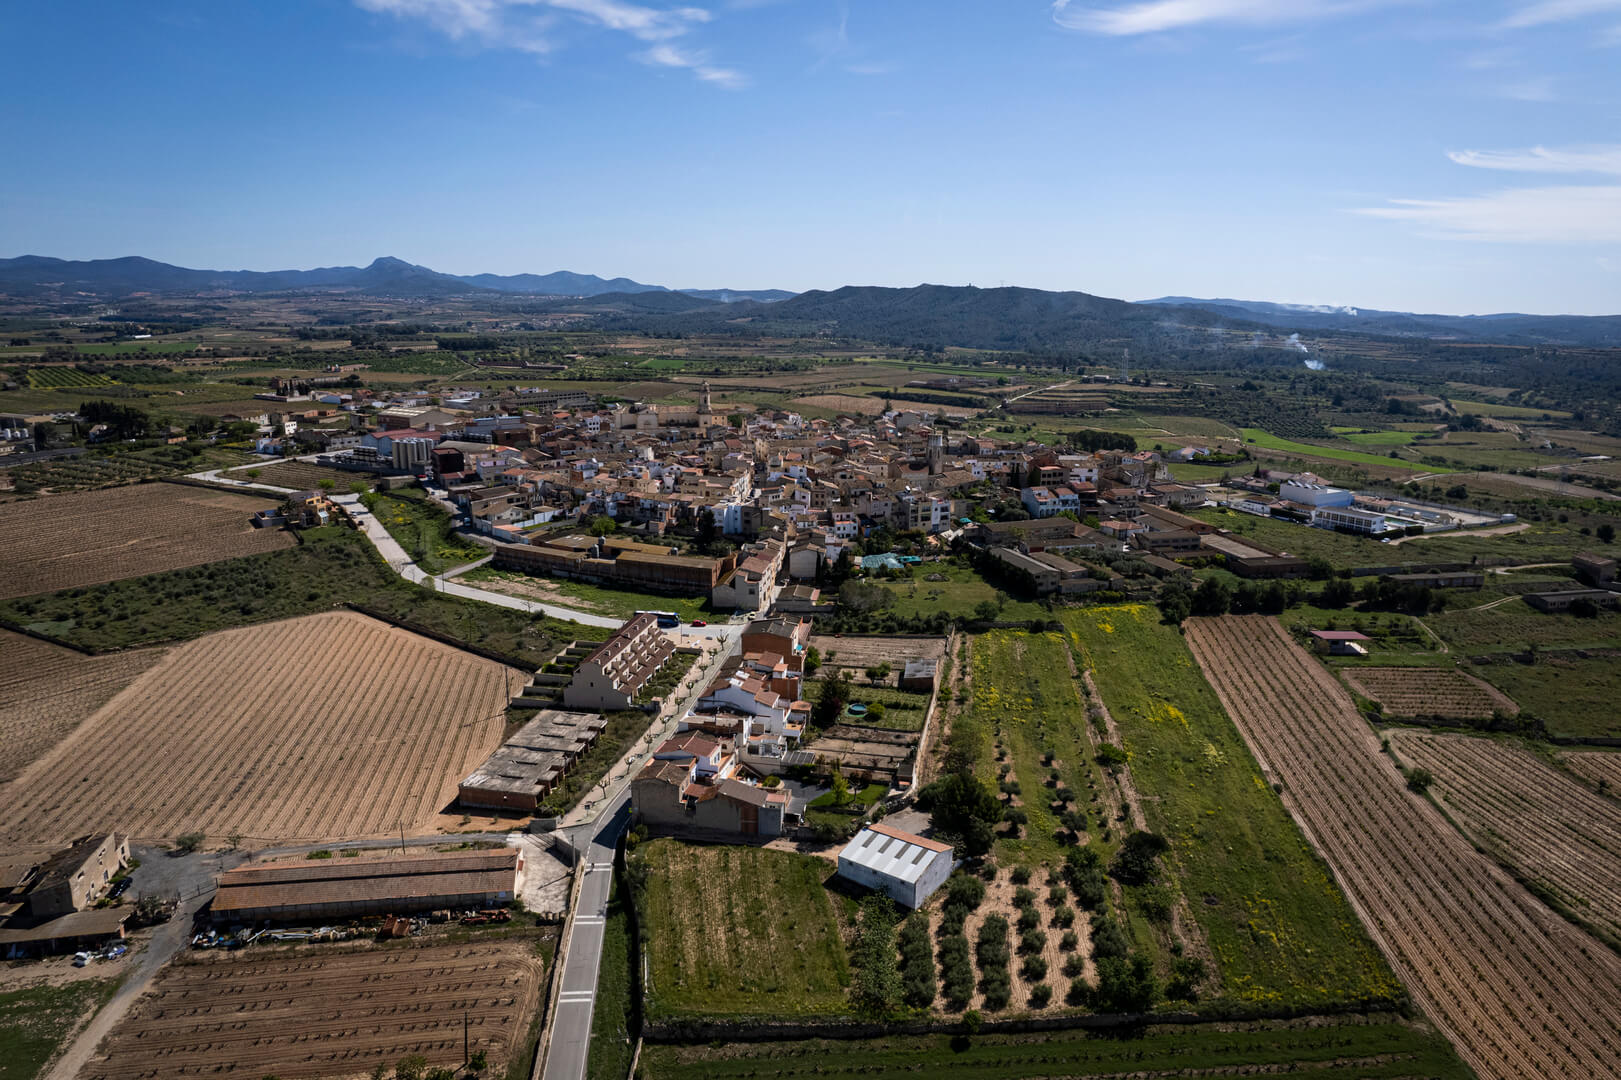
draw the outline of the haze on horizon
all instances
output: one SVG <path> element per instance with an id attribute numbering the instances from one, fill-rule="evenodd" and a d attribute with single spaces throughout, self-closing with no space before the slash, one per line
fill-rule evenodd
<path id="1" fill-rule="evenodd" d="M 1011 284 L 1133 298 L 1191 295 L 1444 313 L 1615 313 L 1621 310 L 1620 0 L 899 0 L 879 6 L 827 0 L 292 0 L 264 7 L 172 0 L 133 5 L 96 1 L 16 10 L 3 27 L 16 92 L 0 108 L 16 155 L 0 186 L 0 254 L 87 259 L 136 254 L 195 268 L 268 270 L 358 264 L 389 254 L 451 274 L 575 271 L 679 287 L 830 289 L 846 284 Z"/>

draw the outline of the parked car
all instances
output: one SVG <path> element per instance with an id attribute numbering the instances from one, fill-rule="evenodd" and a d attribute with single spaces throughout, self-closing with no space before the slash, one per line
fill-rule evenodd
<path id="1" fill-rule="evenodd" d="M 84 952 L 76 952 L 72 962 L 73 967 L 86 967 L 94 958 L 90 953 Z"/>
<path id="2" fill-rule="evenodd" d="M 121 896 L 127 891 L 131 883 L 131 879 L 127 876 L 115 882 L 114 882 L 108 893 L 109 898 L 116 899 Z"/>
<path id="3" fill-rule="evenodd" d="M 690 626 L 696 628 L 705 627 L 708 625 L 706 621 L 702 619 L 695 619 L 690 622 Z"/>

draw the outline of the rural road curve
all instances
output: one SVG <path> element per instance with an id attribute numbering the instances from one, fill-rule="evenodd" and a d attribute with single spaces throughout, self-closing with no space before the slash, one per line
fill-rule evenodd
<path id="1" fill-rule="evenodd" d="M 629 795 L 622 790 L 593 831 L 581 854 L 583 879 L 577 905 L 571 916 L 562 978 L 552 1022 L 553 1031 L 539 1080 L 583 1080 L 591 1043 L 592 1024 L 615 851 L 619 837 L 629 822 Z"/>

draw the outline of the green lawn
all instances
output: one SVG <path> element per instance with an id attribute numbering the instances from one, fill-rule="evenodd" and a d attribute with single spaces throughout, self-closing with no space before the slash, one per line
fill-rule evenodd
<path id="1" fill-rule="evenodd" d="M 629 905 L 622 891 L 616 874 L 607 911 L 585 1080 L 624 1080 L 629 1074 L 636 1033 L 632 1030 L 635 1023 L 633 995 L 635 984 L 631 966 L 633 954 Z"/>
<path id="2" fill-rule="evenodd" d="M 904 617 L 927 616 L 941 611 L 954 615 L 973 615 L 978 604 L 988 601 L 995 602 L 999 590 L 968 565 L 953 559 L 917 564 L 910 580 L 895 582 L 873 581 L 895 594 L 895 606 L 886 609 Z M 1014 621 L 1048 617 L 1048 612 L 1037 602 L 1009 598 L 998 615 L 999 619 Z M 927 580 L 934 576 L 944 576 L 944 581 Z"/>
<path id="3" fill-rule="evenodd" d="M 762 848 L 723 845 L 703 846 L 661 838 L 638 846 L 632 857 L 648 868 L 643 927 L 649 973 L 645 1009 L 648 1017 L 785 1017 L 844 1013 L 850 974 L 835 897 L 824 884 L 836 871 L 828 860 Z"/>
<path id="4" fill-rule="evenodd" d="M 119 979 L 88 979 L 59 986 L 43 986 L 0 993 L 0 1078 L 7 1080 L 33 1080 L 56 1052 L 63 1040 L 85 1014 L 99 1008 L 111 995 Z"/>
<path id="5" fill-rule="evenodd" d="M 1532 665 L 1509 663 L 1474 666 L 1467 669 L 1507 693 L 1524 711 L 1541 719 L 1555 736 L 1586 737 L 1621 737 L 1621 719 L 1615 707 L 1621 680 L 1621 658 L 1606 656 L 1583 659 L 1545 658 Z"/>
<path id="6" fill-rule="evenodd" d="M 1356 630 L 1375 639 L 1368 644 L 1369 657 L 1325 657 L 1325 662 L 1331 667 L 1380 666 L 1455 666 L 1456 655 L 1441 650 L 1444 642 L 1425 630 L 1413 616 L 1388 612 L 1363 612 L 1356 609 L 1324 609 L 1302 604 L 1286 611 L 1278 618 L 1286 628 Z"/>
<path id="7" fill-rule="evenodd" d="M 1415 440 L 1416 433 L 1404 431 L 1363 431 L 1359 429 L 1335 429 L 1340 437 L 1359 446 L 1382 447 L 1395 447 L 1409 445 Z"/>
<path id="8" fill-rule="evenodd" d="M 479 560 L 488 554 L 488 550 L 453 533 L 450 514 L 423 494 L 402 490 L 392 493 L 370 492 L 362 495 L 362 501 L 420 568 L 431 575 Z"/>
<path id="9" fill-rule="evenodd" d="M 556 602 L 598 614 L 628 619 L 638 610 L 674 611 L 685 623 L 697 618 L 708 618 L 714 614 L 706 598 L 674 596 L 608 587 L 556 577 L 539 577 L 484 566 L 458 576 L 455 580 L 474 585 L 484 582 L 505 581 L 521 584 L 543 583 L 545 590 L 557 594 Z"/>
<path id="10" fill-rule="evenodd" d="M 875 720 L 869 715 L 845 717 L 848 722 L 864 726 L 900 731 L 920 731 L 925 721 L 930 695 L 906 692 L 890 687 L 872 687 L 857 679 L 852 688 L 851 701 L 863 704 L 882 703 L 886 710 L 882 720 Z M 811 679 L 805 681 L 802 692 L 804 699 L 813 703 L 819 701 L 825 687 L 825 679 Z"/>
<path id="11" fill-rule="evenodd" d="M 1305 458 L 1321 458 L 1387 468 L 1407 468 L 1417 471 L 1446 472 L 1450 469 L 1422 466 L 1405 459 L 1398 459 L 1351 450 L 1325 447 L 1285 439 L 1258 428 L 1244 428 L 1242 433 L 1246 443 L 1298 455 Z"/>
<path id="12" fill-rule="evenodd" d="M 1248 1006 L 1310 1008 L 1374 1005 L 1402 1000 L 1404 993 L 1343 896 L 1274 793 L 1175 628 L 1163 625 L 1153 606 L 1129 605 L 1065 613 L 1072 646 L 1092 670 L 1100 692 L 1119 728 L 1130 770 L 1152 829 L 1169 839 L 1182 891 L 1217 960 L 1224 998 Z"/>
<path id="13" fill-rule="evenodd" d="M 647 1080 L 721 1080 L 763 1077 L 816 1077 L 820 1080 L 904 1075 L 973 1080 L 1032 1080 L 1086 1076 L 1233 1076 L 1261 1074 L 1325 1080 L 1347 1076 L 1377 1080 L 1423 1077 L 1433 1080 L 1474 1080 L 1441 1035 L 1391 1017 L 1379 1016 L 1365 1023 L 1296 1025 L 1265 1023 L 1237 1028 L 1209 1026 L 1157 1026 L 1128 1034 L 1071 1029 L 1027 1034 L 981 1034 L 961 1043 L 949 1035 L 892 1035 L 879 1039 L 645 1046 L 639 1068 Z"/>
<path id="14" fill-rule="evenodd" d="M 0 602 L 0 616 L 81 648 L 110 649 L 188 639 L 213 631 L 328 610 L 344 602 L 358 603 L 537 666 L 551 658 L 559 642 L 593 635 L 581 626 L 434 592 L 407 582 L 391 571 L 368 541 L 349 529 L 333 526 L 303 531 L 303 543 L 293 548 L 104 584 Z"/>
<path id="15" fill-rule="evenodd" d="M 1485 610 L 1454 610 L 1426 617 L 1426 622 L 1458 651 L 1467 654 L 1520 651 L 1531 647 L 1558 649 L 1580 648 L 1609 649 L 1621 647 L 1621 614 L 1606 612 L 1591 618 L 1537 612 L 1523 601 L 1517 599 Z M 1574 583 L 1566 582 L 1562 587 L 1571 588 Z"/>
<path id="16" fill-rule="evenodd" d="M 1239 461 L 1226 464 L 1173 463 L 1168 466 L 1174 479 L 1179 482 L 1198 484 L 1218 482 L 1224 479 L 1249 475 L 1254 467 L 1254 462 Z"/>

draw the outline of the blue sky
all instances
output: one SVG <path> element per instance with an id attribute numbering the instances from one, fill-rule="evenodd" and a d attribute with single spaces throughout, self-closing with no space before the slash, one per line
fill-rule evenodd
<path id="1" fill-rule="evenodd" d="M 1183 294 L 1448 312 L 1621 312 L 1621 0 L 701 0 L 671 5 L 644 0 L 178 0 L 64 3 L 13 5 L 0 19 L 9 90 L 0 100 L 9 161 L 0 174 L 0 253 L 86 258 L 139 254 L 194 267 L 266 269 L 361 263 L 387 253 L 452 273 L 578 270 L 684 287 L 832 288 L 844 284 L 1017 284 L 1133 298 Z"/>

